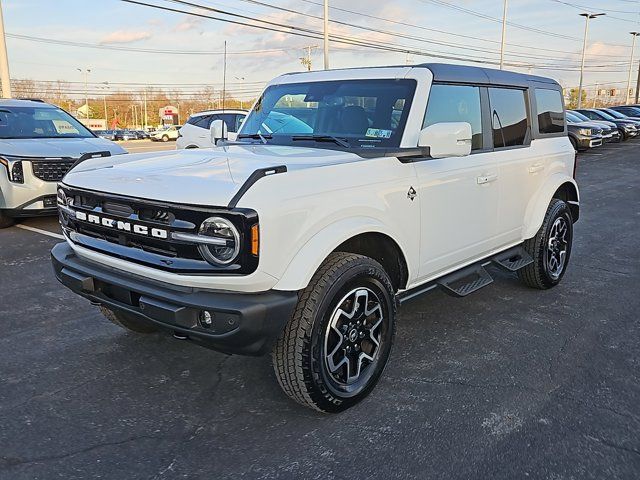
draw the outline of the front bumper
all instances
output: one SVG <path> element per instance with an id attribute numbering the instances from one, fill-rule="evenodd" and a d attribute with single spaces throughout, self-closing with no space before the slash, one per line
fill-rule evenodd
<path id="1" fill-rule="evenodd" d="M 17 217 L 23 216 L 54 215 L 57 213 L 56 197 L 57 189 L 57 182 L 51 182 L 42 180 L 33 175 L 31 163 L 23 160 L 24 183 L 16 183 L 9 181 L 5 167 L 0 164 L 0 210 L 7 215 Z"/>
<path id="2" fill-rule="evenodd" d="M 242 293 L 211 291 L 177 286 L 154 281 L 80 259 L 67 243 L 60 243 L 53 248 L 51 254 L 55 275 L 60 282 L 73 291 L 95 303 L 103 305 L 113 310 L 129 313 L 146 322 L 206 347 L 226 353 L 250 355 L 261 355 L 268 352 L 290 318 L 298 300 L 297 292 L 270 291 L 259 293 Z M 210 312 L 213 324 L 206 328 L 200 321 L 200 314 L 204 311 Z"/>

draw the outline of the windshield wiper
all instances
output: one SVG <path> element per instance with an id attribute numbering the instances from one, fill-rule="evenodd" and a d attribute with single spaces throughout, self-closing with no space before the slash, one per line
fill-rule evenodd
<path id="1" fill-rule="evenodd" d="M 265 140 L 273 138 L 271 134 L 264 134 L 256 133 L 254 134 L 241 134 L 236 137 L 239 139 L 248 138 L 253 139 L 257 139 L 261 140 L 264 145 L 268 142 Z"/>
<path id="2" fill-rule="evenodd" d="M 340 138 L 330 135 L 298 135 L 296 136 L 292 136 L 292 141 L 313 140 L 311 141 L 323 142 L 330 141 L 344 148 L 350 148 L 350 144 L 344 139 Z"/>

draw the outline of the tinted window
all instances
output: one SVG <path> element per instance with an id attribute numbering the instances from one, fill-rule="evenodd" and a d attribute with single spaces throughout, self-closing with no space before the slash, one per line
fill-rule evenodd
<path id="1" fill-rule="evenodd" d="M 490 106 L 492 114 L 492 124 L 494 147 L 497 148 L 510 147 L 524 145 L 527 138 L 528 125 L 526 104 L 525 97 L 525 91 L 517 89 L 495 88 L 489 88 L 489 92 Z"/>
<path id="2" fill-rule="evenodd" d="M 536 89 L 535 92 L 539 132 L 543 134 L 554 133 L 564 133 L 564 111 L 560 92 L 556 90 L 544 89 Z"/>
<path id="3" fill-rule="evenodd" d="M 433 124 L 444 122 L 466 122 L 471 125 L 473 134 L 472 141 L 472 150 L 482 149 L 483 145 L 481 108 L 479 87 L 454 85 L 440 85 L 434 84 L 431 89 L 425 118 L 423 128 Z"/>

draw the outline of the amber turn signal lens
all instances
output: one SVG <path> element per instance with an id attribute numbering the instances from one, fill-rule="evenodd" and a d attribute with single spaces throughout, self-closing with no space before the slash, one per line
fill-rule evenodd
<path id="1" fill-rule="evenodd" d="M 251 251 L 252 255 L 257 256 L 258 256 L 259 250 L 259 228 L 258 224 L 256 224 L 251 227 Z"/>

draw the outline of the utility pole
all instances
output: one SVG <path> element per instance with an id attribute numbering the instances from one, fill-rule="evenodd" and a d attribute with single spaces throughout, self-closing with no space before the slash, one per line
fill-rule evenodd
<path id="1" fill-rule="evenodd" d="M 223 81 L 222 102 L 222 108 L 223 114 L 225 109 L 226 85 L 226 77 L 227 55 L 227 43 L 225 39 L 224 46 L 224 50 L 223 71 Z"/>
<path id="2" fill-rule="evenodd" d="M 324 0 L 324 69 L 327 70 L 329 69 L 329 30 L 328 32 L 329 26 L 329 11 L 328 0 Z"/>
<path id="3" fill-rule="evenodd" d="M 84 75 L 84 80 L 85 100 L 85 104 L 87 109 L 86 116 L 87 119 L 90 119 L 90 110 L 88 102 L 88 74 L 92 71 L 89 69 L 85 69 L 77 68 L 78 71 Z"/>
<path id="4" fill-rule="evenodd" d="M 245 85 L 241 82 L 244 82 L 245 81 L 245 77 L 240 77 L 234 76 L 234 78 L 240 82 L 241 87 L 242 87 Z M 242 94 L 244 93 L 242 89 L 243 88 L 241 88 L 241 92 L 239 96 L 240 108 L 241 109 L 243 109 L 243 105 Z"/>
<path id="5" fill-rule="evenodd" d="M 596 108 L 597 97 L 599 96 L 598 91 L 599 93 L 599 83 L 596 82 L 595 86 L 595 90 L 593 102 L 592 108 Z"/>
<path id="6" fill-rule="evenodd" d="M 301 57 L 300 58 L 301 64 L 308 69 L 307 70 L 307 71 L 311 71 L 312 69 L 311 50 L 317 48 L 317 46 L 313 45 L 309 46 L 302 47 L 305 52 L 305 56 Z"/>
<path id="7" fill-rule="evenodd" d="M 639 104 L 640 102 L 640 62 L 639 60 L 638 67 L 638 74 L 636 86 L 635 103 L 635 104 Z"/>
<path id="8" fill-rule="evenodd" d="M 501 48 L 500 53 L 500 70 L 504 69 L 504 54 L 506 38 L 507 16 L 508 0 L 504 0 L 502 28 Z"/>
<path id="9" fill-rule="evenodd" d="M 148 123 L 147 104 L 147 95 L 146 86 L 143 93 L 144 97 L 144 125 L 143 130 L 146 130 Z"/>
<path id="10" fill-rule="evenodd" d="M 2 98 L 11 98 L 12 94 L 11 89 L 9 67 L 5 33 L 4 28 L 4 24 L 2 12 L 2 5 L 0 0 L 0 80 L 2 88 Z"/>
<path id="11" fill-rule="evenodd" d="M 585 17 L 585 27 L 583 45 L 581 64 L 580 75 L 577 104 L 577 109 L 581 108 L 582 104 L 582 92 L 584 71 L 584 67 L 586 51 L 588 34 L 589 20 L 597 18 L 597 17 L 607 15 L 604 13 L 593 14 L 587 13 L 582 13 L 578 15 Z"/>
<path id="12" fill-rule="evenodd" d="M 631 87 L 631 82 L 633 66 L 634 51 L 635 47 L 636 38 L 640 33 L 635 31 L 630 33 L 633 39 L 632 42 L 631 57 L 628 77 L 627 88 L 626 100 L 626 104 L 630 104 L 631 91 L 630 93 Z"/>

